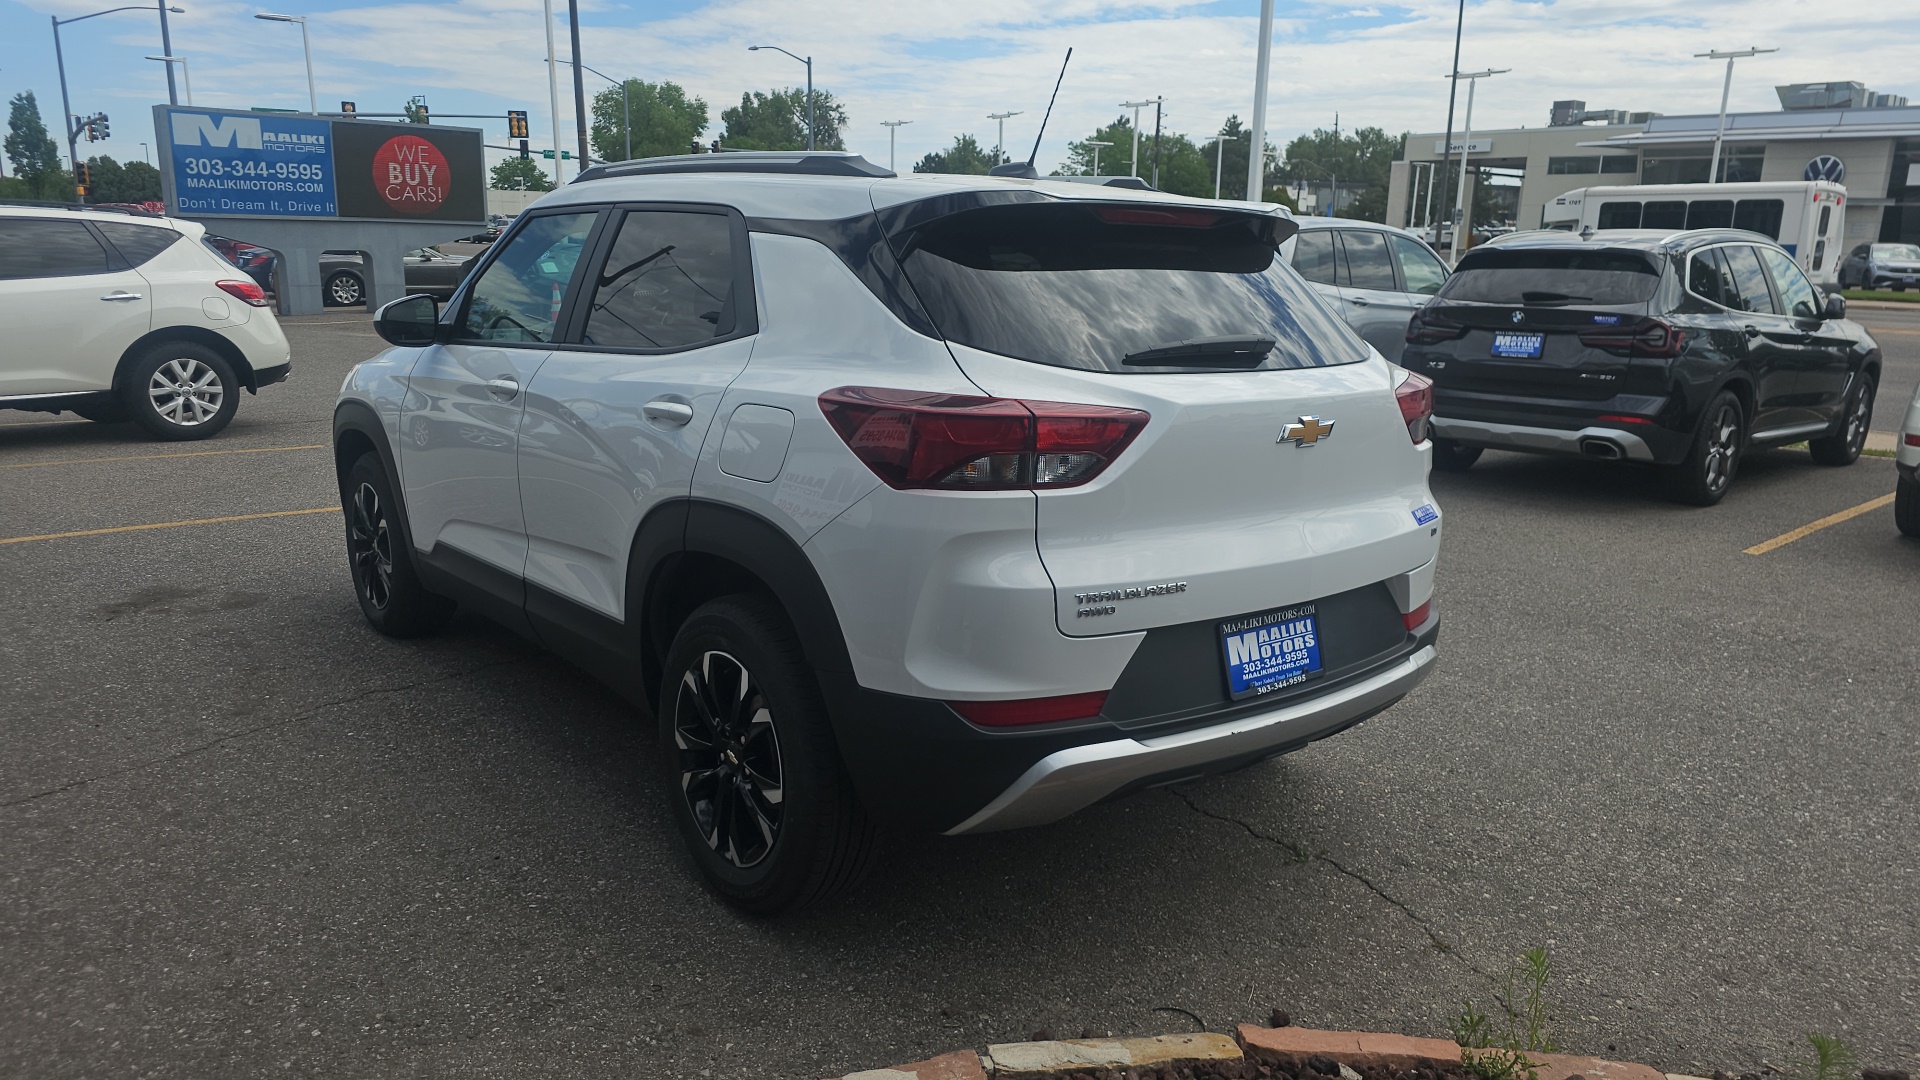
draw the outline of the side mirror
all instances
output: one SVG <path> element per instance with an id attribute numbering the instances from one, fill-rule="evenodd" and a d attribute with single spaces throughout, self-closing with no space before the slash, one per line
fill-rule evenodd
<path id="1" fill-rule="evenodd" d="M 1847 304 L 1845 298 L 1837 293 L 1828 293 L 1825 298 L 1821 316 L 1823 320 L 1830 321 L 1846 319 Z"/>
<path id="2" fill-rule="evenodd" d="M 438 301 L 429 294 L 414 294 L 392 301 L 380 308 L 374 316 L 374 327 L 379 336 L 390 344 L 405 347 L 421 347 L 435 343 L 438 338 Z"/>

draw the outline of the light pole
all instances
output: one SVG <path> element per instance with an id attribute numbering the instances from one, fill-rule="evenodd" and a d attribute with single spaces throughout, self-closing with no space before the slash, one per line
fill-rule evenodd
<path id="1" fill-rule="evenodd" d="M 309 36 L 306 17 L 267 13 L 256 13 L 255 18 L 259 20 L 299 24 L 302 32 L 303 49 L 310 100 L 310 114 L 314 115 L 318 114 Z"/>
<path id="2" fill-rule="evenodd" d="M 1256 69 L 1255 96 L 1250 133 L 1251 138 L 1247 179 L 1246 201 L 1260 202 L 1264 193 L 1264 142 L 1274 10 L 1273 0 L 1262 0 Z"/>
<path id="3" fill-rule="evenodd" d="M 1133 120 L 1132 129 L 1133 133 L 1132 156 L 1129 175 L 1138 177 L 1138 155 L 1140 132 L 1140 109 L 1157 102 L 1153 99 L 1120 103 L 1120 107 L 1133 109 Z"/>
<path id="4" fill-rule="evenodd" d="M 630 115 L 629 80 L 615 80 L 591 67 L 574 61 L 564 60 L 560 63 L 574 64 L 579 68 L 591 73 L 611 83 L 615 83 L 621 87 L 623 105 L 622 124 L 625 143 L 625 160 L 632 160 L 632 154 L 630 124 Z"/>
<path id="5" fill-rule="evenodd" d="M 143 162 L 150 165 L 151 161 L 148 143 L 142 142 L 141 145 L 143 153 Z"/>
<path id="6" fill-rule="evenodd" d="M 67 85 L 64 73 L 64 62 L 60 34 L 60 26 L 121 11 L 146 10 L 145 5 L 131 5 L 113 8 L 67 19 L 50 17 L 56 49 L 56 60 L 62 96 L 62 125 L 68 151 L 70 167 L 77 172 L 77 160 L 75 156 L 76 138 Z M 166 34 L 164 18 L 166 12 L 185 13 L 183 8 L 162 6 L 163 47 Z M 171 77 L 169 69 L 170 103 L 173 103 Z"/>
<path id="7" fill-rule="evenodd" d="M 1451 175 L 1451 159 L 1457 91 L 1457 80 L 1450 80 L 1446 127 L 1441 162 L 1437 176 L 1441 179 L 1448 179 Z M 1460 70 L 1459 60 L 1464 23 L 1464 8 L 1466 0 L 1459 0 L 1456 21 L 1456 32 L 1452 63 L 1449 70 L 1456 73 Z M 1446 196 L 1443 189 L 1442 204 L 1444 210 Z M 1434 237 L 1437 244 L 1438 236 L 1437 230 Z"/>
<path id="8" fill-rule="evenodd" d="M 1008 111 L 992 114 L 988 114 L 987 118 L 996 120 L 998 126 L 997 131 L 995 162 L 996 166 L 1004 162 L 1004 122 L 1006 118 L 1021 115 L 1022 111 Z"/>
<path id="9" fill-rule="evenodd" d="M 172 64 L 180 64 L 185 86 L 188 107 L 193 106 L 193 97 L 191 87 L 190 72 L 186 58 L 169 56 L 156 56 L 148 55 L 145 59 L 162 62 L 169 65 L 169 71 Z"/>
<path id="10" fill-rule="evenodd" d="M 764 48 L 782 53 L 803 63 L 807 71 L 807 88 L 806 92 L 808 137 L 807 149 L 812 152 L 815 148 L 815 140 L 816 134 L 812 63 L 811 57 L 801 57 L 779 46 L 756 46 L 749 46 L 749 51 L 758 51 Z"/>
<path id="11" fill-rule="evenodd" d="M 893 120 L 879 122 L 889 128 L 889 171 L 897 171 L 895 164 L 895 144 L 898 127 L 914 122 L 909 120 Z"/>
<path id="12" fill-rule="evenodd" d="M 557 186 L 563 182 L 562 175 L 563 160 L 561 147 L 558 110 L 557 67 L 553 31 L 552 0 L 543 0 L 543 6 L 549 69 L 550 113 L 553 136 L 555 181 Z"/>
<path id="13" fill-rule="evenodd" d="M 1723 51 L 1711 51 L 1701 54 L 1694 54 L 1695 58 L 1723 59 L 1727 60 L 1722 98 L 1710 165 L 1708 182 L 1719 182 L 1720 164 L 1734 60 L 1780 51 L 1776 48 L 1762 49 L 1751 47 L 1743 50 Z"/>
<path id="14" fill-rule="evenodd" d="M 1084 144 L 1093 148 L 1093 176 L 1097 177 L 1101 176 L 1099 165 L 1099 155 L 1101 148 L 1114 145 L 1111 141 L 1088 140 Z"/>
<path id="15" fill-rule="evenodd" d="M 1478 79 L 1512 71 L 1512 69 L 1487 69 L 1476 73 L 1461 73 L 1457 71 L 1451 76 L 1454 80 L 1464 79 L 1469 81 L 1469 93 L 1462 128 L 1460 182 L 1457 211 L 1449 242 L 1450 259 L 1457 264 L 1461 249 L 1462 232 L 1470 239 L 1470 198 L 1466 187 L 1471 145 L 1471 115 Z"/>
<path id="16" fill-rule="evenodd" d="M 1216 145 L 1215 191 L 1214 197 L 1217 201 L 1221 196 L 1221 184 L 1223 164 L 1224 143 L 1229 137 L 1223 134 L 1217 134 L 1207 141 Z"/>

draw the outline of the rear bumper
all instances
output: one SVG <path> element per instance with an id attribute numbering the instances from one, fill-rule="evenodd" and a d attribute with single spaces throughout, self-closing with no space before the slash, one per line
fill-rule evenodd
<path id="1" fill-rule="evenodd" d="M 1660 459 L 1646 439 L 1640 434 L 1620 428 L 1593 425 L 1571 430 L 1434 416 L 1431 421 L 1433 432 L 1443 438 L 1467 445 L 1520 451 L 1566 454 L 1616 460 L 1622 459 L 1651 463 Z"/>
<path id="2" fill-rule="evenodd" d="M 249 388 L 256 390 L 261 387 L 276 384 L 284 381 L 290 376 L 291 362 L 286 362 L 271 367 L 255 369 L 253 373 L 253 386 Z"/>

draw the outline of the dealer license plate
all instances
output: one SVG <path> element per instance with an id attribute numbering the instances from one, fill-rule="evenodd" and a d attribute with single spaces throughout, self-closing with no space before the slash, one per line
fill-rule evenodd
<path id="1" fill-rule="evenodd" d="M 1539 333 L 1496 332 L 1493 339 L 1492 356 L 1502 358 L 1538 358 L 1542 355 L 1544 343 L 1544 334 Z"/>
<path id="2" fill-rule="evenodd" d="M 1315 603 L 1308 603 L 1219 623 L 1230 698 L 1236 700 L 1263 695 L 1307 680 L 1322 669 Z"/>

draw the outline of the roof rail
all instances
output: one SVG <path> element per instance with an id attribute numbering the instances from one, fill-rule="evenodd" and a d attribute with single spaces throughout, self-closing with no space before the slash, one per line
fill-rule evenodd
<path id="1" fill-rule="evenodd" d="M 744 151 L 738 152 L 674 155 L 603 164 L 583 170 L 570 182 L 575 183 L 611 177 L 679 173 L 745 173 L 890 178 L 898 174 L 869 162 L 857 153 L 844 152 L 794 151 Z"/>

